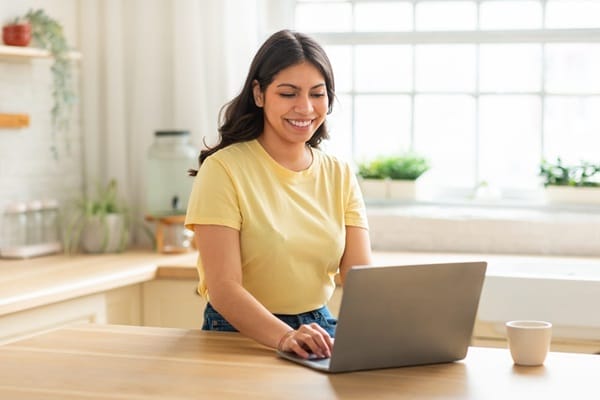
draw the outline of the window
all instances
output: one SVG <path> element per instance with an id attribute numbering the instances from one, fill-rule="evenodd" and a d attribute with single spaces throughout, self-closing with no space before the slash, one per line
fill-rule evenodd
<path id="1" fill-rule="evenodd" d="M 528 198 L 539 189 L 538 167 L 541 159 L 555 160 L 557 156 L 568 162 L 600 162 L 600 0 L 329 0 L 298 0 L 295 4 L 295 28 L 311 34 L 324 45 L 334 67 L 338 100 L 329 121 L 332 139 L 327 145 L 330 152 L 356 162 L 379 155 L 410 149 L 426 155 L 434 166 L 427 177 L 442 196 L 467 196 L 483 181 L 501 190 L 505 198 Z"/>

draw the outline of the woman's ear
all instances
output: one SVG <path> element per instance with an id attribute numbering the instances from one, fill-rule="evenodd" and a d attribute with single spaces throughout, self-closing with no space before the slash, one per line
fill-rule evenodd
<path id="1" fill-rule="evenodd" d="M 261 90 L 259 82 L 255 79 L 252 84 L 253 86 L 253 93 L 254 101 L 257 107 L 263 107 L 264 103 L 264 96 L 262 91 Z"/>

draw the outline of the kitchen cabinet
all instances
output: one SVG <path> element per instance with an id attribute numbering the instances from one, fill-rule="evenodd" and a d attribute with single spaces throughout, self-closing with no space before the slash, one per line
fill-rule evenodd
<path id="1" fill-rule="evenodd" d="M 197 279 L 190 280 L 174 279 L 157 279 L 143 284 L 143 324 L 147 326 L 183 328 L 192 329 L 201 327 L 203 322 L 203 313 L 206 303 L 203 298 L 196 293 Z M 333 315 L 337 317 L 341 300 L 342 288 L 338 287 L 328 305 Z"/>
<path id="2" fill-rule="evenodd" d="M 197 279 L 190 280 L 184 279 L 159 279 L 144 283 L 142 292 L 143 298 L 143 322 L 144 326 L 166 327 L 197 329 L 201 328 L 203 321 L 203 313 L 206 303 L 203 298 L 196 293 Z"/>
<path id="3" fill-rule="evenodd" d="M 105 323 L 132 325 L 142 325 L 141 314 L 141 285 L 131 285 L 99 293 L 80 297 L 5 315 L 0 316 L 0 344 L 10 342 L 78 322 Z"/>
<path id="4" fill-rule="evenodd" d="M 152 305 L 143 305 L 145 283 L 175 278 L 188 284 L 188 294 L 197 280 L 197 274 L 194 266 L 197 255 L 193 254 L 167 256 L 147 251 L 134 251 L 122 253 L 89 255 L 56 255 L 23 260 L 0 260 L 0 343 L 4 343 L 76 322 L 88 322 L 133 325 L 144 325 L 144 307 L 149 311 L 155 306 L 167 315 L 171 312 L 175 315 L 184 307 L 175 302 L 165 302 L 160 298 L 153 299 Z M 166 300 L 172 300 L 169 295 L 165 295 Z M 166 309 L 173 306 L 172 311 Z"/>
<path id="5" fill-rule="evenodd" d="M 158 279 L 141 283 L 43 306 L 5 315 L 0 317 L 0 344 L 17 340 L 74 323 L 81 322 L 164 327 L 199 329 L 202 325 L 205 302 L 195 291 L 197 280 L 167 279 Z"/>

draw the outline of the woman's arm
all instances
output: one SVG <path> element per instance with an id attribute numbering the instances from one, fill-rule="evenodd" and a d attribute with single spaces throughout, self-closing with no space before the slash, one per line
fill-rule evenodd
<path id="1" fill-rule="evenodd" d="M 345 282 L 346 275 L 348 271 L 352 266 L 361 265 L 370 265 L 372 261 L 370 239 L 368 230 L 360 227 L 352 226 L 346 226 L 346 235 L 345 248 L 339 268 L 342 287 Z"/>
<path id="2" fill-rule="evenodd" d="M 242 271 L 239 232 L 233 228 L 215 225 L 194 225 L 196 241 L 204 269 L 205 279 L 209 294 L 211 304 L 230 323 L 243 334 L 266 346 L 294 352 L 303 357 L 308 357 L 307 349 L 320 356 L 330 356 L 332 345 L 331 339 L 325 331 L 316 324 L 304 325 L 298 330 L 291 333 L 292 329 L 286 324 L 274 316 L 242 286 Z"/>

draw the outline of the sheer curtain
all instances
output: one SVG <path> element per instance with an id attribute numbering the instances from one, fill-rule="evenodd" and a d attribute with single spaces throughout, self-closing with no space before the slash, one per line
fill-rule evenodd
<path id="1" fill-rule="evenodd" d="M 186 129 L 191 131 L 193 143 L 200 149 L 204 139 L 209 145 L 215 142 L 219 108 L 239 91 L 253 54 L 264 37 L 276 29 L 289 26 L 291 1 L 262 0 L 81 0 L 79 4 L 82 63 L 82 97 L 81 101 L 85 167 L 84 176 L 88 191 L 94 191 L 95 183 L 117 178 L 121 192 L 133 209 L 135 220 L 140 221 L 143 214 L 145 184 L 144 167 L 147 150 L 153 139 L 153 131 L 161 129 Z"/>

